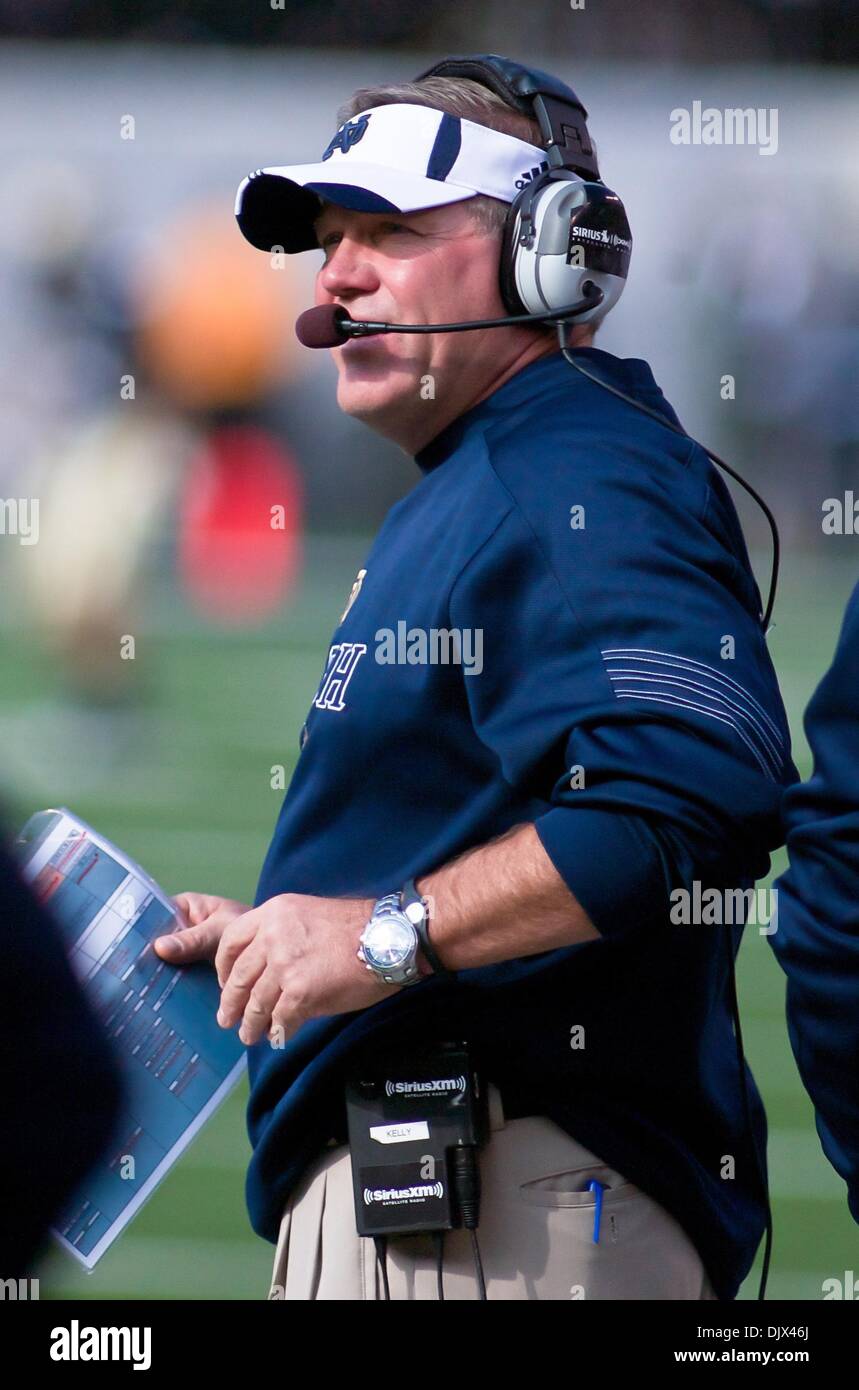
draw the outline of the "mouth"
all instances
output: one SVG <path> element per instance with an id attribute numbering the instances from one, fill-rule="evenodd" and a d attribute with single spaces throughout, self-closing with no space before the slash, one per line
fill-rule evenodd
<path id="1" fill-rule="evenodd" d="M 340 345 L 342 351 L 354 351 L 363 344 L 371 343 L 375 343 L 386 335 L 377 332 L 377 333 L 358 335 L 347 339 L 346 342 Z"/>

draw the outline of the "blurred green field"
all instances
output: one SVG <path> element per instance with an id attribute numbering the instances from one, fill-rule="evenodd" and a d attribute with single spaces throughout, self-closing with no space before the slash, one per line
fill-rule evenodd
<path id="1" fill-rule="evenodd" d="M 171 893 L 190 888 L 251 901 L 283 793 L 270 788 L 271 769 L 281 763 L 289 776 L 297 755 L 299 732 L 320 675 L 329 639 L 369 543 L 367 537 L 308 537 L 305 576 L 293 602 L 276 621 L 248 633 L 216 630 L 192 613 L 165 576 L 152 582 L 144 621 L 133 626 L 141 700 L 136 709 L 119 713 L 71 708 L 50 658 L 13 625 L 0 629 L 0 739 L 4 752 L 3 795 L 14 825 L 44 806 L 66 805 L 124 847 Z M 267 1295 L 273 1248 L 251 1233 L 244 1204 L 244 1175 L 250 1152 L 244 1121 L 246 1081 L 212 1120 L 93 1274 L 88 1275 L 60 1250 L 46 1258 L 40 1272 L 42 1298 L 258 1299 Z M 765 936 L 750 927 L 741 950 L 738 983 L 746 1053 L 766 1103 L 770 1124 L 769 1163 L 775 1235 L 768 1290 L 770 1298 L 820 1299 L 822 1281 L 859 1267 L 859 1233 L 847 1210 L 845 1186 L 822 1155 L 809 1102 L 797 1076 L 784 1025 L 784 979 Z M 800 715 L 832 656 L 840 620 L 859 567 L 846 550 L 828 567 L 794 556 L 786 560 L 770 643 L 794 732 L 794 755 L 804 777 L 810 768 Z M 755 1298 L 761 1256 L 740 1297 Z M 779 853 L 772 872 L 780 873 L 785 861 Z M 757 572 L 764 573 L 768 557 L 757 558 Z"/>

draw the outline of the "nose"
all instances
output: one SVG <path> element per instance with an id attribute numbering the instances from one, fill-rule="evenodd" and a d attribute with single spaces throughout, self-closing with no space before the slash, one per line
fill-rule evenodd
<path id="1" fill-rule="evenodd" d="M 328 253 L 328 259 L 318 273 L 317 286 L 327 297 L 345 299 L 355 298 L 360 295 L 373 293 L 380 286 L 380 278 L 365 244 L 344 234 Z"/>

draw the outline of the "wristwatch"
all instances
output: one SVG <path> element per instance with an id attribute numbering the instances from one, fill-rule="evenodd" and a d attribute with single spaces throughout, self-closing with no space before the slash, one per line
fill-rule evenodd
<path id="1" fill-rule="evenodd" d="M 384 896 L 375 902 L 370 918 L 361 935 L 357 955 L 367 969 L 374 973 L 382 983 L 407 986 L 421 981 L 417 959 L 420 941 L 417 929 L 403 907 L 401 891 Z"/>
<path id="2" fill-rule="evenodd" d="M 357 953 L 360 960 L 385 983 L 408 985 L 420 982 L 422 977 L 418 967 L 418 952 L 421 948 L 434 974 L 445 976 L 451 975 L 441 963 L 428 938 L 428 905 L 418 892 L 413 878 L 398 892 L 386 895 L 375 903 L 371 916 L 362 933 Z"/>

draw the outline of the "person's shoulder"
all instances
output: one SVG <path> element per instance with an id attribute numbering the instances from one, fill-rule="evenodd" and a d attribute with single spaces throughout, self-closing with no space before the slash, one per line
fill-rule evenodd
<path id="1" fill-rule="evenodd" d="M 639 358 L 621 358 L 596 348 L 576 349 L 568 358 L 559 352 L 533 363 L 521 374 L 521 389 L 509 400 L 509 409 L 499 411 L 488 423 L 484 436 L 492 464 L 513 481 L 518 471 L 527 472 L 531 461 L 536 457 L 562 460 L 571 467 L 586 465 L 596 446 L 604 457 L 612 454 L 620 460 L 640 462 L 644 449 L 648 457 L 687 459 L 694 442 L 680 429 L 677 416 L 657 384 L 648 363 Z"/>
<path id="2" fill-rule="evenodd" d="M 657 384 L 649 364 L 639 358 L 619 358 L 601 349 L 575 349 L 572 363 L 559 352 L 541 359 L 522 374 L 521 391 L 490 419 L 483 433 L 486 469 L 510 500 L 529 514 L 555 509 L 560 502 L 597 501 L 614 495 L 643 511 L 650 505 L 666 510 L 702 511 L 713 472 L 699 445 L 681 430 L 676 415 Z"/>

